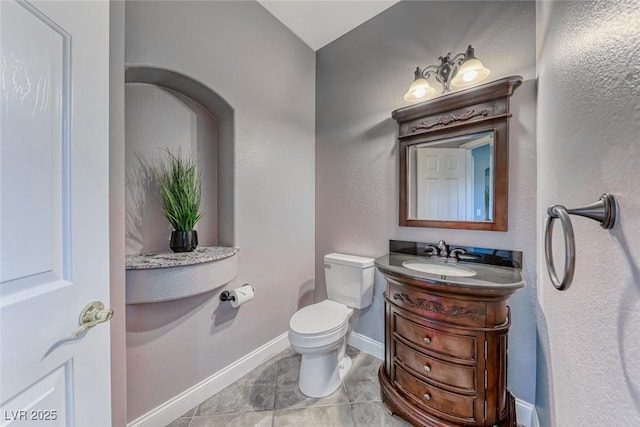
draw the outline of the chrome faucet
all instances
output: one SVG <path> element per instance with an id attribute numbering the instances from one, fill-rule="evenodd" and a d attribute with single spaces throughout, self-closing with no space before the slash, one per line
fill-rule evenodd
<path id="1" fill-rule="evenodd" d="M 439 258 L 440 261 L 447 261 L 455 263 L 460 260 L 460 255 L 465 254 L 466 250 L 462 248 L 456 248 L 451 250 L 448 244 L 444 240 L 440 240 L 437 244 L 437 246 L 429 245 L 426 247 L 425 252 L 429 252 L 431 258 Z"/>
<path id="2" fill-rule="evenodd" d="M 430 257 L 432 258 L 436 257 L 435 258 L 439 257 L 439 250 L 436 246 L 430 245 L 429 245 L 425 248 L 425 252 L 428 252 Z"/>
<path id="3" fill-rule="evenodd" d="M 454 263 L 458 262 L 460 259 L 460 255 L 465 254 L 466 250 L 462 248 L 457 248 L 452 250 L 451 250 L 449 254 L 449 260 Z"/>
<path id="4" fill-rule="evenodd" d="M 440 240 L 437 245 L 438 252 L 440 257 L 445 258 L 449 257 L 449 247 L 444 240 Z"/>

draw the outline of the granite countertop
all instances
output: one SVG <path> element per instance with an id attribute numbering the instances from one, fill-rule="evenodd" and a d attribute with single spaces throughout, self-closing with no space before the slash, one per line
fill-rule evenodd
<path id="1" fill-rule="evenodd" d="M 174 267 L 191 265 L 204 263 L 221 260 L 232 256 L 239 252 L 239 248 L 231 247 L 216 247 L 218 246 L 205 247 L 201 246 L 190 252 L 174 253 L 176 252 L 166 252 L 142 254 L 132 254 L 126 256 L 125 264 L 127 270 L 136 270 L 162 268 Z"/>
<path id="2" fill-rule="evenodd" d="M 467 262 L 450 263 L 446 263 L 419 256 L 392 252 L 376 259 L 375 264 L 379 269 L 402 275 L 411 278 L 431 282 L 444 284 L 456 287 L 467 287 L 513 289 L 524 287 L 525 283 L 521 274 L 521 269 L 517 268 L 505 267 Z M 473 271 L 477 274 L 471 277 L 461 277 L 435 274 L 413 270 L 403 266 L 403 262 L 418 262 L 432 264 L 442 264 Z"/>

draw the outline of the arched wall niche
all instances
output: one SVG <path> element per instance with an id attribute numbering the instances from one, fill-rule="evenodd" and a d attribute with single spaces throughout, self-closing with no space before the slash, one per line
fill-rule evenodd
<path id="1" fill-rule="evenodd" d="M 175 108 L 186 111 L 188 116 L 173 131 L 180 132 L 180 126 L 189 128 L 185 137 L 205 141 L 195 141 L 193 146 L 197 148 L 199 166 L 215 170 L 215 174 L 203 181 L 203 205 L 206 199 L 204 192 L 208 192 L 207 196 L 214 199 L 207 201 L 207 206 L 215 210 L 206 219 L 207 211 L 199 227 L 207 234 L 200 237 L 202 245 L 235 246 L 234 201 L 234 110 L 220 95 L 195 79 L 175 71 L 150 66 L 126 65 L 125 78 L 127 99 L 125 112 L 127 132 L 127 192 L 140 191 L 140 170 L 145 162 L 151 162 L 150 156 L 139 155 L 140 150 L 132 149 L 134 144 L 153 144 L 148 127 L 156 123 L 161 133 L 161 126 L 171 126 L 166 119 L 172 107 L 159 107 L 155 103 L 173 103 Z M 127 193 L 126 222 L 127 253 L 162 249 L 151 239 L 160 239 L 164 242 L 166 236 L 149 237 L 152 233 L 144 228 L 152 227 L 155 234 L 158 229 L 158 201 L 140 201 L 138 196 Z M 139 135 L 146 132 L 142 139 L 150 138 L 149 142 L 130 140 L 130 135 Z M 156 118 L 148 118 L 159 108 L 163 114 Z M 151 146 L 145 153 L 160 152 L 159 147 Z M 145 124 L 136 123 L 142 114 Z M 153 208 L 150 216 L 142 210 Z M 213 145 L 207 148 L 208 139 Z M 141 129 L 137 126 L 148 126 Z M 146 224 L 142 224 L 146 216 Z M 207 156 L 202 160 L 201 155 Z"/>

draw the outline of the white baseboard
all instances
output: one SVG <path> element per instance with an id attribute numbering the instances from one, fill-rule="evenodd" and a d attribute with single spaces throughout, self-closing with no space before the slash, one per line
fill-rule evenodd
<path id="1" fill-rule="evenodd" d="M 535 409 L 535 406 L 525 401 L 515 398 L 516 414 L 517 422 L 525 427 L 539 427 L 539 423 Z"/>
<path id="2" fill-rule="evenodd" d="M 534 410 L 532 418 L 532 423 L 531 427 L 540 427 L 539 418 L 538 420 L 537 412 Z"/>
<path id="3" fill-rule="evenodd" d="M 251 371 L 289 347 L 288 332 L 286 332 L 250 353 L 206 379 L 187 390 L 148 412 L 135 420 L 128 423 L 126 427 L 156 427 L 162 425 L 167 425 L 208 398 L 227 387 Z"/>
<path id="4" fill-rule="evenodd" d="M 361 334 L 351 332 L 348 338 L 348 344 L 354 347 L 363 352 L 371 355 L 381 360 L 384 360 L 384 345 L 381 343 Z"/>

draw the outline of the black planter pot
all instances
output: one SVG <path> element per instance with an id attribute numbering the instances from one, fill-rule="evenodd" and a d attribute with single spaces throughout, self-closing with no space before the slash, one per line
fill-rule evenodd
<path id="1" fill-rule="evenodd" d="M 197 233 L 194 229 L 190 231 L 172 231 L 170 239 L 170 247 L 172 251 L 177 252 L 188 252 L 192 251 L 196 248 L 198 244 L 198 240 Z"/>

